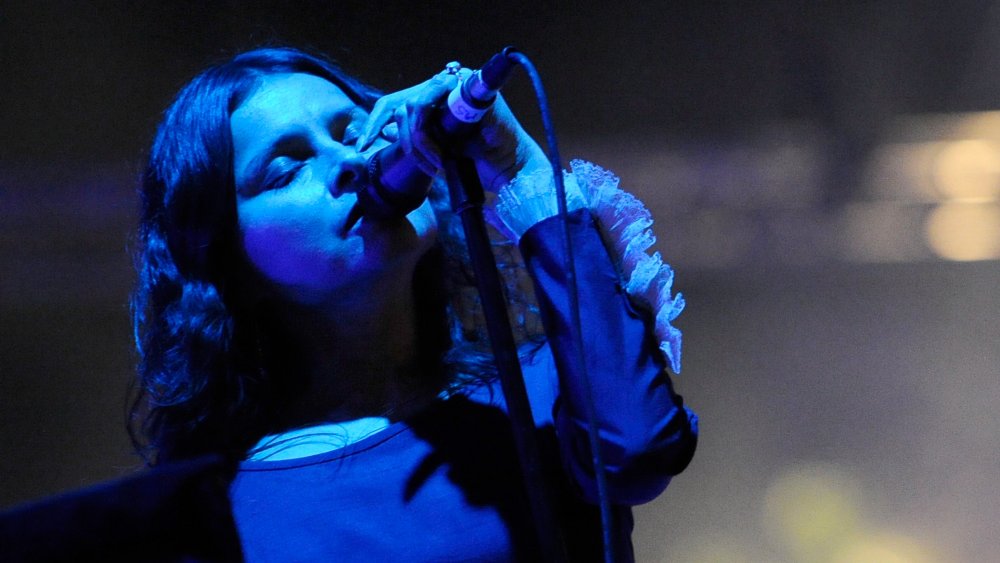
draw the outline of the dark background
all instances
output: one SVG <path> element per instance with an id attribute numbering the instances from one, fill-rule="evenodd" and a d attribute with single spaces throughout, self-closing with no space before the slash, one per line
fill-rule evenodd
<path id="1" fill-rule="evenodd" d="M 326 51 L 360 77 L 388 91 L 417 83 L 454 59 L 475 67 L 504 45 L 515 44 L 535 60 L 549 91 L 565 159 L 581 156 L 610 168 L 655 211 L 663 254 L 678 269 L 677 284 L 690 306 L 678 323 L 685 332 L 685 365 L 676 385 L 702 417 L 703 438 L 695 461 L 660 499 L 637 510 L 637 552 L 643 561 L 984 561 L 997 553 L 1000 403 L 996 253 L 971 261 L 946 260 L 924 234 L 931 215 L 953 197 L 935 187 L 935 163 L 949 143 L 971 139 L 1000 141 L 994 113 L 1000 91 L 1000 5 L 989 1 L 925 2 L 435 2 L 11 2 L 0 3 L 0 508 L 131 473 L 138 465 L 123 430 L 125 394 L 134 363 L 126 299 L 133 279 L 128 251 L 135 213 L 134 183 L 160 113 L 180 86 L 207 64 L 261 44 L 291 44 Z M 529 129 L 539 131 L 526 80 L 521 76 L 504 91 Z M 976 204 L 996 209 L 1000 170 L 985 165 L 986 193 Z"/>

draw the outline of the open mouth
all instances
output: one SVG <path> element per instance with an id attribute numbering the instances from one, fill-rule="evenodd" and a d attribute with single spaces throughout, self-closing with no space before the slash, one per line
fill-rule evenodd
<path id="1" fill-rule="evenodd" d="M 356 202 L 349 212 L 340 232 L 341 237 L 344 237 L 358 222 L 363 217 L 363 213 L 360 202 Z"/>

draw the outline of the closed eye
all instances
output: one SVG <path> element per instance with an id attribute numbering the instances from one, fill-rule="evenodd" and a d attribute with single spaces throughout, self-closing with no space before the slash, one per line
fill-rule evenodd
<path id="1" fill-rule="evenodd" d="M 304 166 L 305 162 L 300 159 L 288 156 L 279 156 L 273 160 L 268 167 L 263 181 L 261 184 L 264 190 L 276 189 L 286 186 L 292 182 Z"/>

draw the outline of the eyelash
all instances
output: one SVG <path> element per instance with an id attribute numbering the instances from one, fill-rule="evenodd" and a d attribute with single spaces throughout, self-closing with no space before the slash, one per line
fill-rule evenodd
<path id="1" fill-rule="evenodd" d="M 293 157 L 285 155 L 277 158 L 272 165 L 273 172 L 269 171 L 263 183 L 264 191 L 284 187 L 291 183 L 302 168 L 304 164 L 304 162 Z M 340 142 L 346 145 L 354 145 L 360 135 L 360 124 L 355 121 L 351 121 L 344 129 L 342 138 Z"/>
<path id="2" fill-rule="evenodd" d="M 273 172 L 269 172 L 264 183 L 265 189 L 273 189 L 287 186 L 294 178 L 303 167 L 304 162 L 285 156 L 287 157 L 279 157 L 272 166 L 275 167 Z"/>

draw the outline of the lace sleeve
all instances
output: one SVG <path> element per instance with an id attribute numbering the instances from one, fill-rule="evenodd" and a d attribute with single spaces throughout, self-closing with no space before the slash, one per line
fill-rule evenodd
<path id="1" fill-rule="evenodd" d="M 573 160 L 564 175 L 569 211 L 586 206 L 597 220 L 605 246 L 614 262 L 623 286 L 634 304 L 653 312 L 655 333 L 660 343 L 659 347 L 674 374 L 680 373 L 682 332 L 672 325 L 686 304 L 682 295 L 672 293 L 673 269 L 663 261 L 659 252 L 648 253 L 656 240 L 652 230 L 653 220 L 650 212 L 638 198 L 619 188 L 619 179 L 612 173 L 594 164 L 580 160 Z M 548 170 L 518 177 L 498 192 L 494 206 L 487 209 L 487 219 L 500 231 L 515 242 L 533 225 L 558 214 L 554 183 Z"/>

